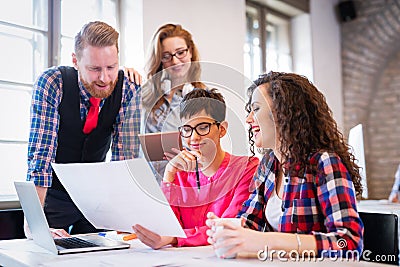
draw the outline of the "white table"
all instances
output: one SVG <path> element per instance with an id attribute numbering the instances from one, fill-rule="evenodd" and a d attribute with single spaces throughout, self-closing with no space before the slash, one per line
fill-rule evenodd
<path id="1" fill-rule="evenodd" d="M 0 241 L 0 265 L 8 267 L 31 266 L 53 266 L 58 267 L 71 266 L 75 267 L 86 266 L 156 266 L 234 266 L 266 266 L 270 267 L 277 266 L 291 266 L 295 265 L 316 267 L 322 264 L 326 267 L 348 266 L 349 267 L 387 267 L 388 265 L 366 262 L 356 262 L 344 260 L 333 260 L 325 259 L 323 263 L 317 260 L 308 260 L 296 262 L 290 261 L 284 262 L 277 259 L 261 261 L 254 257 L 250 258 L 243 255 L 239 258 L 230 260 L 218 259 L 215 255 L 211 246 L 196 247 L 188 248 L 167 248 L 159 250 L 153 250 L 145 246 L 137 240 L 131 242 L 131 249 L 74 254 L 60 255 L 54 255 L 39 247 L 32 240 L 21 239 L 17 240 L 10 240 Z"/>
<path id="2" fill-rule="evenodd" d="M 358 211 L 365 212 L 372 212 L 383 213 L 381 212 L 392 213 L 397 214 L 400 218 L 400 203 L 391 203 L 387 201 L 389 200 L 384 199 L 382 200 L 362 200 L 358 202 L 357 201 L 357 205 Z"/>

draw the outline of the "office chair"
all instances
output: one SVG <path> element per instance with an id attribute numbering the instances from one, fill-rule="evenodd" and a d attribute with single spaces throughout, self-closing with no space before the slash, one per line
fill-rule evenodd
<path id="1" fill-rule="evenodd" d="M 24 229 L 24 215 L 22 209 L 8 209 L 6 210 L 0 210 L 0 240 L 12 239 L 21 238 L 25 238 Z"/>
<path id="2" fill-rule="evenodd" d="M 371 261 L 388 264 L 399 265 L 399 248 L 398 217 L 396 214 L 382 213 L 359 212 L 360 217 L 364 224 L 364 250 L 362 260 Z M 371 251 L 371 254 L 366 254 L 366 250 Z"/>

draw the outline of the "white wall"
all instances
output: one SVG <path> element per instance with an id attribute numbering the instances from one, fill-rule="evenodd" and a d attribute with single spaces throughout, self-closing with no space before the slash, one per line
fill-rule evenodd
<path id="1" fill-rule="evenodd" d="M 291 20 L 291 30 L 292 44 L 293 66 L 293 72 L 306 76 L 309 80 L 314 81 L 313 74 L 312 42 L 311 35 L 310 14 L 303 14 L 295 17 Z"/>
<path id="2" fill-rule="evenodd" d="M 335 6 L 336 6 L 339 0 L 310 0 L 310 10 L 312 41 L 314 80 L 315 85 L 324 93 L 328 103 L 338 124 L 339 128 L 343 130 L 343 103 L 342 80 L 341 55 L 341 43 L 340 26 L 336 16 Z"/>
<path id="3" fill-rule="evenodd" d="M 170 0 L 166 1 L 162 0 L 121 0 L 121 53 L 121 64 L 133 66 L 139 70 L 143 70 L 144 65 L 143 56 L 146 53 L 148 45 L 152 36 L 159 27 L 166 23 L 179 23 L 192 34 L 195 42 L 199 49 L 202 61 L 209 61 L 227 65 L 235 69 L 240 72 L 243 72 L 244 65 L 243 60 L 243 47 L 245 39 L 246 30 L 245 9 L 245 0 L 220 0 L 216 1 L 212 0 Z"/>
<path id="4" fill-rule="evenodd" d="M 120 32 L 120 62 L 122 66 L 126 66 L 133 67 L 140 70 L 144 64 L 144 55 L 143 34 L 143 0 L 121 0 L 120 7 L 121 5 Z"/>
<path id="5" fill-rule="evenodd" d="M 200 52 L 201 60 L 215 62 L 224 64 L 243 72 L 243 46 L 245 39 L 245 0 L 189 0 L 170 0 L 166 1 L 154 0 L 145 0 L 143 3 L 143 26 L 144 46 L 147 46 L 154 32 L 162 25 L 169 22 L 178 23 L 191 32 Z"/>

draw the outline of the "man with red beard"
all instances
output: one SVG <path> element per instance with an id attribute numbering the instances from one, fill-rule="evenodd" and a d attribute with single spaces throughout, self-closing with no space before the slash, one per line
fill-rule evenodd
<path id="1" fill-rule="evenodd" d="M 31 112 L 31 125 L 28 149 L 28 165 L 27 180 L 34 181 L 41 202 L 54 237 L 81 233 L 96 232 L 95 226 L 91 225 L 74 204 L 63 186 L 52 169 L 51 162 L 62 163 L 84 163 L 105 161 L 107 153 L 111 147 L 112 155 L 110 160 L 121 160 L 137 157 L 139 153 L 139 144 L 137 136 L 140 130 L 140 113 L 141 91 L 139 86 L 129 80 L 119 68 L 118 45 L 119 33 L 106 23 L 95 21 L 84 25 L 80 32 L 76 35 L 74 52 L 72 56 L 73 67 L 61 66 L 50 68 L 40 75 L 35 84 L 33 90 Z"/>

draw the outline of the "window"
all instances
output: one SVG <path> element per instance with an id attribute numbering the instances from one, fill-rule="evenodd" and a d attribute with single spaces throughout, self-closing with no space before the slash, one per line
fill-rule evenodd
<path id="1" fill-rule="evenodd" d="M 277 71 L 292 71 L 292 58 L 291 51 L 290 28 L 290 17 L 281 14 L 261 5 L 252 3 L 248 3 L 246 7 L 246 22 L 247 31 L 246 42 L 244 46 L 244 53 L 245 75 L 251 79 L 256 79 L 258 75 L 272 70 Z"/>
<path id="2" fill-rule="evenodd" d="M 262 59 L 263 57 L 262 52 L 261 45 L 261 39 L 262 39 L 260 31 L 260 19 L 259 10 L 250 6 L 246 6 L 246 24 L 247 29 L 246 40 L 244 47 L 244 53 L 245 75 L 253 80 L 257 78 L 257 75 L 263 72 L 263 68 Z"/>
<path id="3" fill-rule="evenodd" d="M 90 21 L 100 20 L 105 22 L 118 30 L 118 9 L 117 0 L 61 0 L 61 31 L 60 54 L 61 56 L 59 64 L 62 65 L 71 65 L 71 51 L 73 51 L 74 39 L 75 35 L 82 27 L 86 23 Z M 82 12 L 76 12 L 77 9 L 82 10 Z"/>
<path id="4" fill-rule="evenodd" d="M 0 197 L 16 195 L 13 184 L 13 180 L 25 180 L 27 165 L 26 161 L 27 153 L 27 144 L 30 124 L 29 119 L 32 86 L 38 75 L 45 69 L 53 65 L 71 65 L 71 54 L 73 50 L 73 37 L 86 22 L 94 20 L 103 20 L 118 29 L 118 0 L 14 0 L 5 2 L 0 10 L 0 42 L 5 49 L 0 49 L 0 58 L 4 59 L 0 67 L 0 122 L 2 126 L 0 130 L 0 160 L 2 168 L 2 174 L 0 178 Z"/>
<path id="5" fill-rule="evenodd" d="M 267 72 L 272 70 L 277 71 L 292 72 L 292 65 L 290 44 L 289 31 L 289 20 L 270 13 L 265 14 L 266 24 L 265 28 L 266 34 L 266 70 Z"/>

